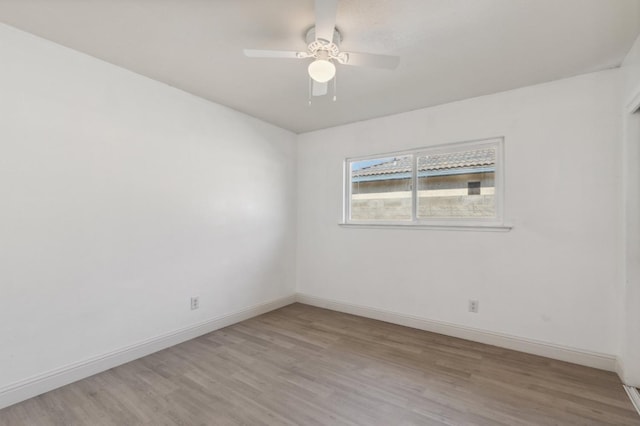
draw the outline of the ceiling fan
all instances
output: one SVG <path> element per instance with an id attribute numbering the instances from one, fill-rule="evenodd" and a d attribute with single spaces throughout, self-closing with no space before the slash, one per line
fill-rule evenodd
<path id="1" fill-rule="evenodd" d="M 322 96 L 328 94 L 328 82 L 334 79 L 334 101 L 335 99 L 335 84 L 336 64 L 390 69 L 394 69 L 398 66 L 400 58 L 397 56 L 393 56 L 341 51 L 340 46 L 343 37 L 335 26 L 336 22 L 338 0 L 315 0 L 315 25 L 306 32 L 307 51 L 299 51 L 267 50 L 244 49 L 244 53 L 247 57 L 266 58 L 313 59 L 308 67 L 308 71 L 310 79 L 310 96 Z"/>

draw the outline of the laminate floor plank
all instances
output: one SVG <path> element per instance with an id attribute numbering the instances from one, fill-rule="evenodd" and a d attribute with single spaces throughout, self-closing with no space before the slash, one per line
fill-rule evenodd
<path id="1" fill-rule="evenodd" d="M 0 426 L 62 426 L 85 425 L 97 426 L 228 425 L 431 425 L 435 426 L 640 425 L 640 421 L 616 374 L 559 361 L 300 304 L 295 304 L 208 334 L 6 408 L 0 411 Z"/>

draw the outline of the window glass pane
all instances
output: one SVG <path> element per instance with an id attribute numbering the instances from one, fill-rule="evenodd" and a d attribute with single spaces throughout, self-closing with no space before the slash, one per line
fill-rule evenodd
<path id="1" fill-rule="evenodd" d="M 411 155 L 389 157 L 355 161 L 350 162 L 351 185 L 350 218 L 354 220 L 376 220 L 387 221 L 412 220 L 412 195 L 411 188 L 413 160 Z"/>
<path id="2" fill-rule="evenodd" d="M 417 211 L 418 218 L 496 218 L 495 180 L 496 152 L 496 147 L 487 147 L 447 153 L 424 154 L 418 156 L 418 191 L 417 198 L 418 202 Z"/>

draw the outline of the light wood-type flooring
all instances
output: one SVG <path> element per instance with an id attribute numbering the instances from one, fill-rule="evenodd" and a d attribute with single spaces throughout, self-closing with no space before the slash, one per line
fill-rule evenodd
<path id="1" fill-rule="evenodd" d="M 1 425 L 280 425 L 548 425 L 640 425 L 640 418 L 631 405 L 617 376 L 612 373 L 304 305 L 294 304 L 278 310 L 211 333 L 12 406 L 0 411 Z"/>

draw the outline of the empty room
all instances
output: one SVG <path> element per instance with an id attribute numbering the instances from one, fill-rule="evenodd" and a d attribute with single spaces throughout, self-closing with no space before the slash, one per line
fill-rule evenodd
<path id="1" fill-rule="evenodd" d="M 0 426 L 142 425 L 640 425 L 640 0 L 0 0 Z"/>

